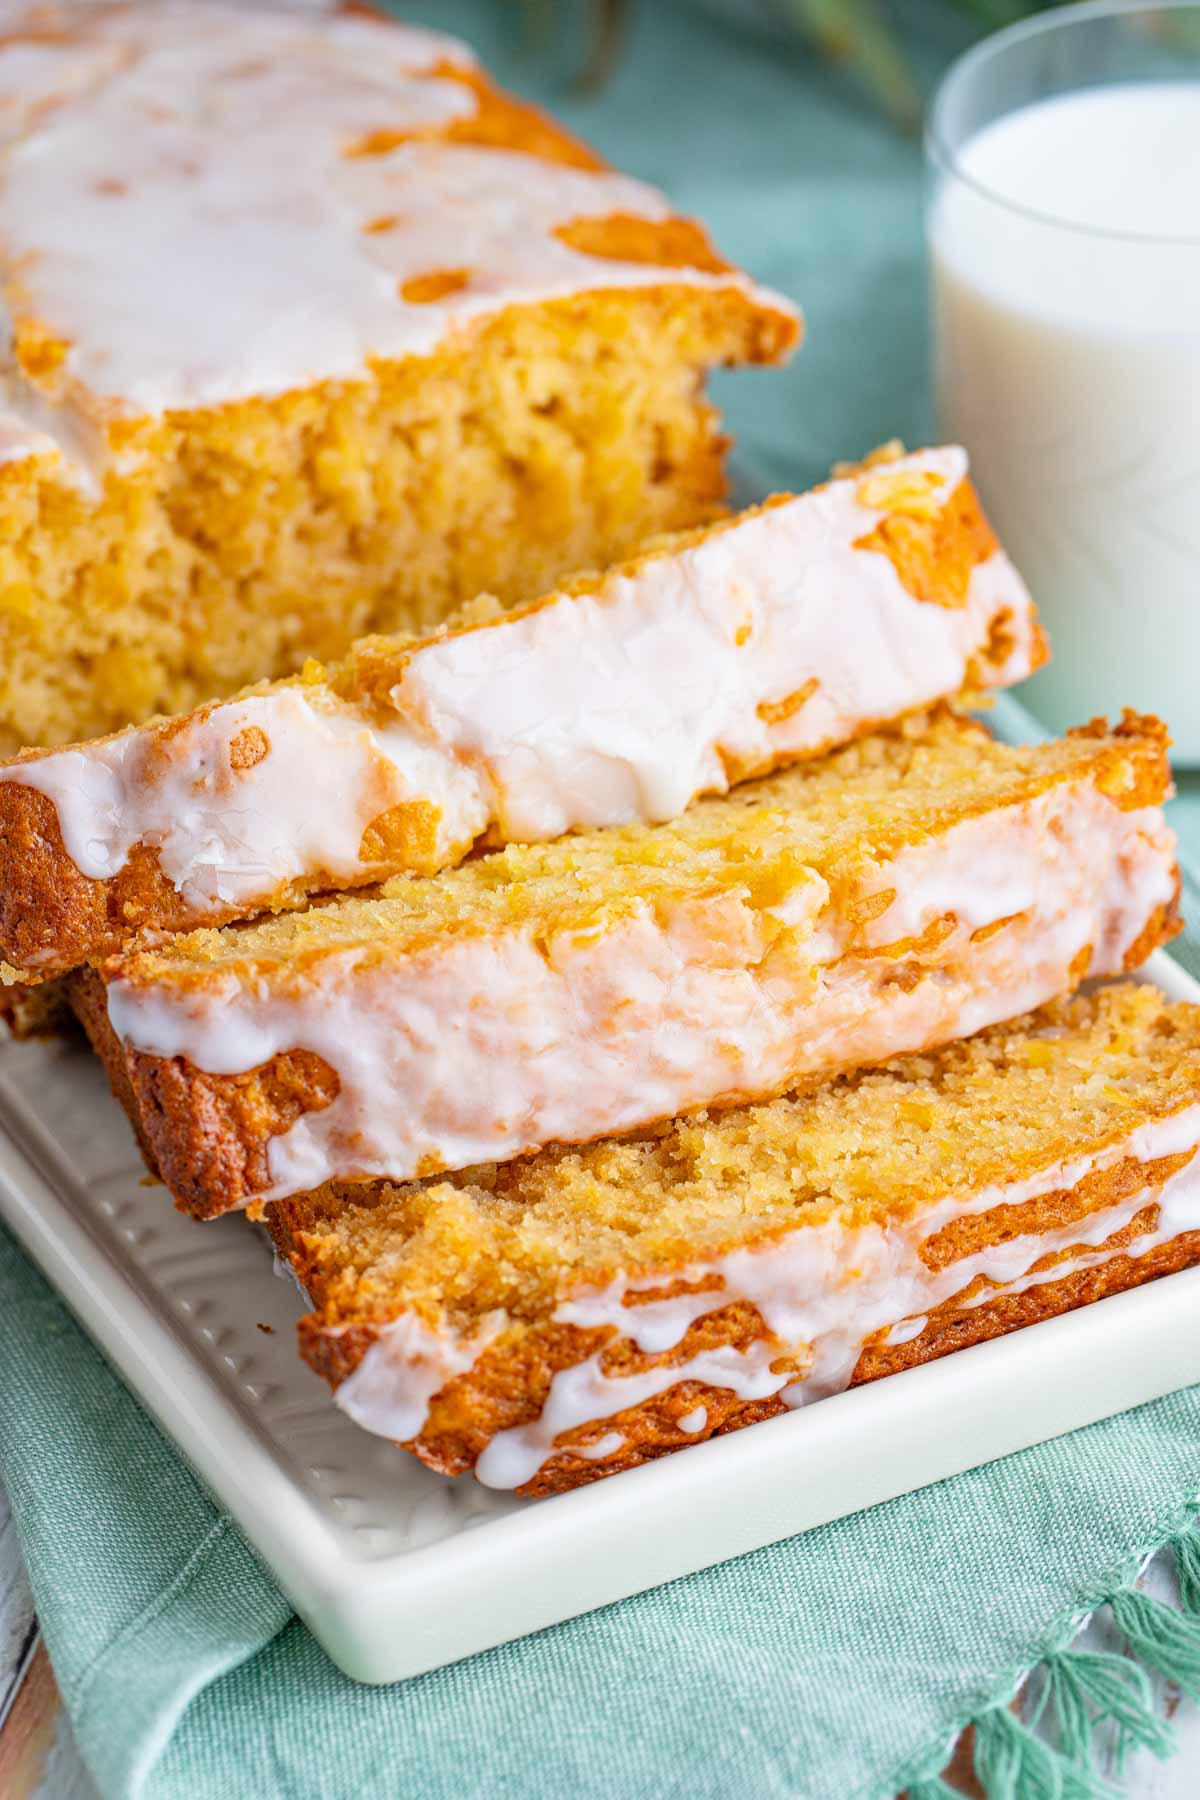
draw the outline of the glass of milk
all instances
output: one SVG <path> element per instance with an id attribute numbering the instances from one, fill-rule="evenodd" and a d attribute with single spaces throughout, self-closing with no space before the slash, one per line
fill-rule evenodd
<path id="1" fill-rule="evenodd" d="M 1003 542 L 1032 586 L 1050 635 L 1054 660 L 1029 685 L 1025 698 L 1055 730 L 1129 704 L 1167 718 L 1180 762 L 1200 767 L 1200 4 L 1156 5 L 1132 0 L 1067 6 L 986 40 L 954 65 L 934 101 L 927 135 L 938 404 L 942 435 L 967 445 L 981 495 Z"/>

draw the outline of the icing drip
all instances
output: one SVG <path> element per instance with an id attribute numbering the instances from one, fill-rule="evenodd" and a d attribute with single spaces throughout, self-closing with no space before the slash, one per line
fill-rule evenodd
<path id="1" fill-rule="evenodd" d="M 52 433 L 68 459 L 75 448 L 73 415 L 156 415 L 362 375 L 373 358 L 427 355 L 464 322 L 505 308 L 596 289 L 679 282 L 756 292 L 743 276 L 616 261 L 573 250 L 555 234 L 573 220 L 622 214 L 663 221 L 671 210 L 657 191 L 622 176 L 566 166 L 523 153 L 442 140 L 387 143 L 391 137 L 436 130 L 476 113 L 476 93 L 453 72 L 472 67 L 468 52 L 449 38 L 370 18 L 177 0 L 157 4 L 49 8 L 62 30 L 21 39 L 22 7 L 0 55 L 0 130 L 8 137 L 0 223 L 6 263 L 22 272 L 17 320 L 70 347 L 60 368 L 8 401 L 22 415 L 29 396 L 30 452 L 48 425 L 33 405 L 49 397 L 63 422 Z M 405 298 L 408 281 L 449 271 L 464 275 L 454 291 Z M 387 134 L 378 154 L 354 153 L 379 130 Z M 772 308 L 792 313 L 789 303 L 761 295 Z"/>
<path id="2" fill-rule="evenodd" d="M 899 1347 L 920 1335 L 928 1325 L 928 1315 L 920 1314 L 908 1319 L 896 1322 L 884 1335 L 883 1342 L 887 1347 Z"/>
<path id="3" fill-rule="evenodd" d="M 693 1357 L 682 1376 L 656 1367 L 635 1374 L 611 1375 L 603 1373 L 603 1352 L 556 1374 L 541 1414 L 532 1424 L 493 1435 L 479 1457 L 474 1472 L 483 1485 L 508 1489 L 527 1483 L 549 1457 L 556 1438 L 586 1422 L 641 1405 L 683 1379 L 699 1381 L 717 1388 L 731 1389 L 745 1399 L 767 1398 L 780 1390 L 781 1380 L 771 1366 L 781 1355 L 780 1347 L 759 1339 L 742 1351 L 732 1346 L 719 1346 Z"/>
<path id="4" fill-rule="evenodd" d="M 662 1272 L 579 1290 L 557 1306 L 552 1319 L 589 1328 L 606 1325 L 645 1354 L 659 1356 L 677 1347 L 694 1321 L 739 1300 L 755 1306 L 769 1335 L 739 1350 L 731 1346 L 705 1349 L 687 1361 L 655 1365 L 634 1373 L 605 1374 L 603 1350 L 554 1376 L 542 1413 L 531 1423 L 495 1434 L 478 1461 L 475 1474 L 487 1485 L 508 1488 L 526 1485 L 556 1452 L 557 1440 L 694 1380 L 751 1400 L 777 1396 L 791 1409 L 845 1389 L 868 1341 L 901 1344 L 920 1334 L 932 1309 L 959 1297 L 979 1277 L 988 1284 L 960 1304 L 970 1307 L 1101 1264 L 1117 1253 L 1099 1248 L 1153 1202 L 1159 1207 L 1157 1223 L 1118 1254 L 1138 1256 L 1200 1227 L 1200 1158 L 1193 1158 L 1157 1189 L 1148 1187 L 1062 1227 L 993 1243 L 942 1268 L 928 1267 L 921 1248 L 949 1223 L 1075 1187 L 1086 1175 L 1129 1159 L 1145 1162 L 1195 1149 L 1200 1136 L 1200 1105 L 1152 1122 L 1102 1152 L 1058 1163 L 1023 1181 L 984 1187 L 970 1196 L 949 1195 L 904 1217 L 849 1228 L 836 1212 L 820 1224 L 795 1229 L 765 1247 L 740 1249 L 672 1272 L 672 1282 L 693 1287 L 664 1299 L 639 1299 L 639 1289 L 654 1293 L 662 1287 Z M 354 1416 L 369 1429 L 389 1435 L 390 1413 L 357 1405 Z M 700 1431 L 707 1421 L 703 1406 L 678 1421 L 683 1430 Z M 441 1340 L 445 1380 L 455 1371 L 453 1340 Z M 351 1380 L 356 1381 L 378 1351 L 373 1346 Z M 390 1377 L 406 1382 L 404 1371 L 392 1360 Z M 1061 1259 L 1047 1268 L 1035 1267 L 1052 1254 Z"/>
<path id="5" fill-rule="evenodd" d="M 284 883 L 324 872 L 344 884 L 366 879 L 361 833 L 377 813 L 402 799 L 426 801 L 439 811 L 438 859 L 451 862 L 491 822 L 518 842 L 551 839 L 575 828 L 674 818 L 701 792 L 726 790 L 728 765 L 761 768 L 958 690 L 999 614 L 1006 614 L 1013 645 L 995 678 L 1007 682 L 1030 672 L 1033 644 L 1032 606 L 1017 573 L 999 552 L 973 570 L 964 608 L 946 608 L 913 599 L 887 556 L 855 546 L 885 515 L 861 504 L 857 481 L 842 481 L 743 520 L 684 551 L 652 559 L 632 575 L 611 575 L 593 594 L 556 597 L 535 611 L 429 642 L 407 652 L 388 725 L 317 684 L 214 706 L 165 732 L 160 725 L 17 764 L 0 776 L 47 793 L 56 806 L 66 851 L 91 879 L 114 876 L 137 844 L 158 848 L 161 870 L 196 912 L 268 904 Z M 953 447 L 903 458 L 893 469 L 939 479 L 930 497 L 945 504 L 966 476 L 966 454 Z M 267 751 L 252 768 L 230 769 L 230 748 L 253 725 L 261 729 Z M 818 688 L 797 710 L 773 720 L 770 709 L 815 680 Z"/>
<path id="6" fill-rule="evenodd" d="M 337 1390 L 337 1403 L 346 1414 L 367 1429 L 401 1442 L 417 1435 L 427 1415 L 430 1402 L 450 1378 L 471 1368 L 483 1350 L 504 1324 L 501 1315 L 486 1315 L 469 1335 L 450 1341 L 432 1332 L 415 1314 L 408 1314 L 388 1326 L 352 1374 Z"/>
<path id="7" fill-rule="evenodd" d="M 737 891 L 682 901 L 663 918 L 642 900 L 602 931 L 539 936 L 531 925 L 494 933 L 448 933 L 416 953 L 385 962 L 359 946 L 331 952 L 298 980 L 265 984 L 252 972 L 215 968 L 202 984 L 114 980 L 108 987 L 109 1019 L 125 1046 L 220 1074 L 243 1073 L 294 1047 L 314 1051 L 338 1073 L 336 1099 L 270 1140 L 266 1200 L 314 1188 L 333 1176 L 401 1178 L 508 1157 L 553 1141 L 586 1141 L 707 1104 L 781 1091 L 803 1073 L 869 1062 L 966 1035 L 1034 1008 L 1072 986 L 1075 960 L 1090 945 L 1092 974 L 1117 973 L 1153 911 L 1171 899 L 1175 885 L 1174 840 L 1156 809 L 1122 813 L 1088 783 L 1063 782 L 1028 802 L 978 815 L 911 847 L 871 874 L 868 892 L 894 891 L 895 899 L 865 931 L 866 947 L 847 953 L 856 894 L 835 906 L 819 873 L 798 869 L 783 903 L 791 926 L 785 956 L 771 953 L 772 924 Z M 925 977 L 909 987 L 889 979 L 895 963 L 873 953 L 949 912 L 959 923 L 927 959 Z M 1013 921 L 978 942 L 972 934 L 1000 919 Z"/>
<path id="8" fill-rule="evenodd" d="M 580 1447 L 578 1454 L 588 1460 L 602 1460 L 615 1454 L 625 1446 L 626 1439 L 618 1432 L 611 1432 L 605 1434 L 592 1444 Z"/>

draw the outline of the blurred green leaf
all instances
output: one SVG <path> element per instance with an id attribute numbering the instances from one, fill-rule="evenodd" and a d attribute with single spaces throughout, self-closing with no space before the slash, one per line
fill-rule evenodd
<path id="1" fill-rule="evenodd" d="M 906 50 L 904 32 L 890 18 L 887 0 L 735 0 L 722 0 L 721 11 L 735 23 L 742 17 L 747 24 L 769 17 L 789 27 L 826 57 L 850 71 L 900 129 L 914 131 L 920 120 L 922 101 L 919 84 Z M 611 72 L 622 50 L 624 23 L 638 0 L 586 0 L 585 15 L 589 22 L 589 46 L 578 82 L 590 88 L 601 84 Z M 1060 4 L 1062 0 L 926 0 L 929 7 L 965 15 L 977 23 L 981 35 Z M 1199 28 L 1194 17 L 1148 13 L 1145 28 L 1186 46 L 1196 42 Z M 561 0 L 523 0 L 527 34 L 544 40 Z"/>
<path id="2" fill-rule="evenodd" d="M 853 68 L 893 120 L 905 130 L 914 130 L 921 115 L 921 97 L 899 39 L 886 19 L 877 0 L 782 0 L 781 8 L 830 58 Z"/>

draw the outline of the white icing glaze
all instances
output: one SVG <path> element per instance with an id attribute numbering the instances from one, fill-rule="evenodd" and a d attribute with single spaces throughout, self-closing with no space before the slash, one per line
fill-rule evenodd
<path id="1" fill-rule="evenodd" d="M 491 822 L 516 841 L 548 840 L 571 829 L 677 817 L 697 794 L 727 788 L 726 757 L 755 768 L 851 735 L 865 723 L 919 707 L 958 689 L 998 614 L 1008 614 L 1013 646 L 996 678 L 1005 683 L 1029 673 L 1033 644 L 1032 603 L 1015 570 L 999 552 L 973 570 L 965 608 L 954 609 L 913 599 L 884 554 L 854 547 L 885 515 L 857 498 L 858 480 L 845 480 L 744 519 L 687 550 L 653 558 L 631 576 L 610 575 L 592 595 L 560 596 L 531 612 L 413 648 L 392 694 L 397 719 L 389 726 L 316 684 L 206 708 L 164 734 L 161 724 L 13 765 L 0 778 L 36 787 L 55 801 L 67 854 L 92 879 L 117 874 L 136 843 L 159 848 L 161 869 L 200 917 L 220 907 L 265 905 L 284 882 L 326 873 L 347 884 L 367 876 L 359 851 L 364 825 L 399 798 L 426 799 L 441 811 L 441 859 L 451 861 Z M 938 476 L 934 498 L 946 502 L 967 475 L 966 453 L 951 447 L 905 457 L 894 470 Z M 253 722 L 270 741 L 264 760 L 234 776 L 228 745 Z M 771 723 L 760 710 L 802 689 L 812 679 L 820 687 L 791 717 Z"/>
<path id="2" fill-rule="evenodd" d="M 557 1440 L 689 1381 L 700 1381 L 750 1400 L 776 1395 L 793 1408 L 846 1388 L 868 1341 L 903 1344 L 925 1329 L 929 1311 L 959 1297 L 978 1277 L 988 1284 L 961 1303 L 969 1307 L 1100 1264 L 1114 1253 L 1098 1248 L 1154 1200 L 1159 1204 L 1159 1220 L 1122 1253 L 1138 1256 L 1200 1226 L 1200 1158 L 1191 1160 L 1159 1189 L 1145 1188 L 1057 1229 L 1012 1237 L 933 1269 L 922 1258 L 922 1247 L 951 1222 L 1076 1186 L 1084 1176 L 1130 1158 L 1144 1162 L 1195 1149 L 1200 1137 L 1200 1105 L 1152 1122 L 1103 1150 L 1057 1163 L 1021 1181 L 986 1186 L 967 1196 L 951 1194 L 903 1215 L 852 1227 L 838 1209 L 817 1225 L 799 1225 L 765 1246 L 745 1248 L 671 1272 L 671 1281 L 691 1287 L 664 1299 L 639 1299 L 663 1286 L 662 1270 L 577 1290 L 557 1306 L 553 1319 L 587 1328 L 607 1326 L 647 1355 L 660 1355 L 677 1347 L 694 1321 L 739 1300 L 756 1307 L 768 1334 L 745 1348 L 706 1349 L 684 1362 L 657 1364 L 632 1374 L 604 1374 L 604 1350 L 555 1375 L 543 1412 L 530 1424 L 495 1434 L 479 1460 L 475 1473 L 488 1485 L 513 1488 L 528 1483 L 554 1452 Z M 393 1413 L 386 1406 L 355 1411 L 359 1424 L 388 1436 Z M 677 1422 L 684 1431 L 699 1431 L 708 1420 L 703 1406 Z M 456 1373 L 452 1338 L 443 1341 L 444 1380 Z M 382 1348 L 392 1380 L 407 1381 L 405 1369 Z M 774 1368 L 784 1358 L 801 1363 L 804 1373 Z M 1045 1269 L 1034 1266 L 1053 1254 L 1062 1259 Z"/>
<path id="3" fill-rule="evenodd" d="M 703 1430 L 707 1423 L 708 1415 L 706 1406 L 698 1406 L 684 1415 L 680 1416 L 676 1422 L 680 1429 L 691 1434 L 697 1433 Z"/>
<path id="4" fill-rule="evenodd" d="M 574 827 L 672 818 L 699 793 L 727 788 L 726 758 L 753 769 L 848 738 L 866 722 L 894 717 L 958 690 L 999 613 L 1010 613 L 1013 648 L 995 679 L 1000 686 L 1030 671 L 1034 624 L 1028 591 L 1002 552 L 976 566 L 961 610 L 919 601 L 906 591 L 889 557 L 856 546 L 886 515 L 858 499 L 859 482 L 852 478 L 751 516 L 686 550 L 655 559 L 630 576 L 610 575 L 595 594 L 557 602 L 527 615 L 431 645 L 410 660 L 392 696 L 398 708 L 458 753 L 483 763 L 492 779 L 501 829 L 518 840 L 551 839 Z M 914 454 L 894 467 L 938 477 L 932 496 L 944 504 L 967 475 L 966 452 L 950 447 Z M 820 685 L 789 717 L 772 722 L 759 711 L 799 693 L 812 680 Z"/>
<path id="5" fill-rule="evenodd" d="M 889 1347 L 899 1347 L 920 1335 L 928 1324 L 928 1315 L 919 1314 L 911 1318 L 898 1321 L 890 1327 L 883 1337 L 883 1343 Z"/>
<path id="6" fill-rule="evenodd" d="M 391 960 L 357 947 L 335 950 L 291 979 L 214 966 L 201 984 L 115 980 L 108 987 L 109 1018 L 125 1046 L 220 1074 L 246 1073 L 287 1049 L 310 1049 L 337 1071 L 340 1092 L 327 1108 L 305 1114 L 269 1143 L 267 1200 L 314 1188 L 329 1178 L 396 1178 L 506 1158 L 553 1141 L 585 1141 L 702 1106 L 781 1090 L 805 1073 L 870 1062 L 959 1037 L 1033 1008 L 1073 985 L 1072 964 L 1091 945 L 1093 975 L 1115 973 L 1150 916 L 1175 891 L 1174 839 L 1156 808 L 1123 813 L 1086 782 L 1060 782 L 1031 801 L 979 814 L 902 851 L 873 874 L 863 893 L 894 890 L 896 898 L 867 931 L 865 952 L 846 953 L 849 926 L 816 870 L 800 869 L 793 877 L 786 954 L 769 954 L 769 922 L 737 891 L 682 900 L 661 918 L 641 899 L 600 930 L 548 933 L 537 921 L 503 931 L 450 934 Z M 931 974 L 909 988 L 886 979 L 894 964 L 871 954 L 949 912 L 961 921 L 927 959 Z M 1019 917 L 978 943 L 971 932 L 1016 913 Z"/>
<path id="7" fill-rule="evenodd" d="M 469 1335 L 449 1340 L 432 1332 L 416 1314 L 408 1314 L 388 1325 L 348 1379 L 336 1390 L 339 1407 L 363 1427 L 402 1442 L 418 1434 L 425 1419 L 431 1401 L 453 1376 L 468 1371 L 504 1323 L 500 1315 L 486 1315 Z"/>
<path id="8" fill-rule="evenodd" d="M 624 1447 L 625 1440 L 620 1432 L 606 1433 L 592 1444 L 580 1447 L 579 1455 L 589 1460 L 601 1460 L 614 1454 Z"/>
<path id="9" fill-rule="evenodd" d="M 328 690 L 289 687 L 198 712 L 167 734 L 137 731 L 16 764 L 0 778 L 47 793 L 56 806 L 65 846 L 80 871 L 91 878 L 110 878 L 123 868 L 135 843 L 158 849 L 161 869 L 197 914 L 219 906 L 263 904 L 285 882 L 327 872 L 334 882 L 361 879 L 367 866 L 360 853 L 364 829 L 383 812 L 402 801 L 424 800 L 439 810 L 439 843 L 444 861 L 463 853 L 488 821 L 481 776 L 399 721 L 373 729 L 359 710 L 338 701 Z M 250 732 L 268 751 L 249 766 L 235 767 L 231 749 Z"/>
<path id="10" fill-rule="evenodd" d="M 362 375 L 373 358 L 428 354 L 461 323 L 500 309 L 595 289 L 677 282 L 742 289 L 791 314 L 790 304 L 755 289 L 741 276 L 610 260 L 571 250 L 554 233 L 575 219 L 621 213 L 663 220 L 671 210 L 657 191 L 619 175 L 577 169 L 516 152 L 442 141 L 409 141 L 381 154 L 347 154 L 373 132 L 432 129 L 475 114 L 477 98 L 464 82 L 433 73 L 439 63 L 470 67 L 470 55 L 449 37 L 368 18 L 187 0 L 160 0 L 154 5 L 54 5 L 35 10 L 61 28 L 58 37 L 21 41 L 29 6 L 7 9 L 12 40 L 0 47 L 0 133 L 7 140 L 0 227 L 15 319 L 33 319 L 70 347 L 64 366 L 37 382 L 62 420 L 53 434 L 67 459 L 77 456 L 73 414 L 151 416 Z M 404 300 L 399 289 L 413 276 L 466 270 L 467 285 L 430 302 Z M 17 375 L 8 403 L 40 434 L 47 429 L 32 384 Z"/>

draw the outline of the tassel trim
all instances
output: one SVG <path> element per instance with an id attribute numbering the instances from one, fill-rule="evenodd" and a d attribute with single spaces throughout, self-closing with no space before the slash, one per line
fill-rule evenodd
<path id="1" fill-rule="evenodd" d="M 1149 1670 L 1160 1674 L 1192 1699 L 1200 1700 L 1200 1531 L 1193 1526 L 1197 1510 L 1191 1509 L 1186 1526 L 1162 1545 L 1173 1553 L 1179 1589 L 1179 1608 L 1164 1604 L 1138 1589 L 1134 1572 L 1127 1584 L 1099 1596 L 1069 1628 L 1074 1638 L 1087 1618 L 1104 1606 L 1126 1644 L 1126 1654 L 1078 1649 L 1067 1642 L 1048 1650 L 1025 1674 L 1039 1676 L 1038 1699 L 1027 1720 L 1016 1717 L 1010 1706 L 1012 1694 L 984 1705 L 962 1725 L 974 1729 L 974 1774 L 987 1800 L 1119 1800 L 1120 1791 L 1096 1769 L 1097 1735 L 1102 1734 L 1118 1772 L 1133 1749 L 1144 1749 L 1163 1759 L 1177 1748 L 1171 1725 L 1156 1710 Z M 901 1785 L 908 1800 L 963 1800 L 962 1792 L 944 1780 L 945 1749 Z"/>

